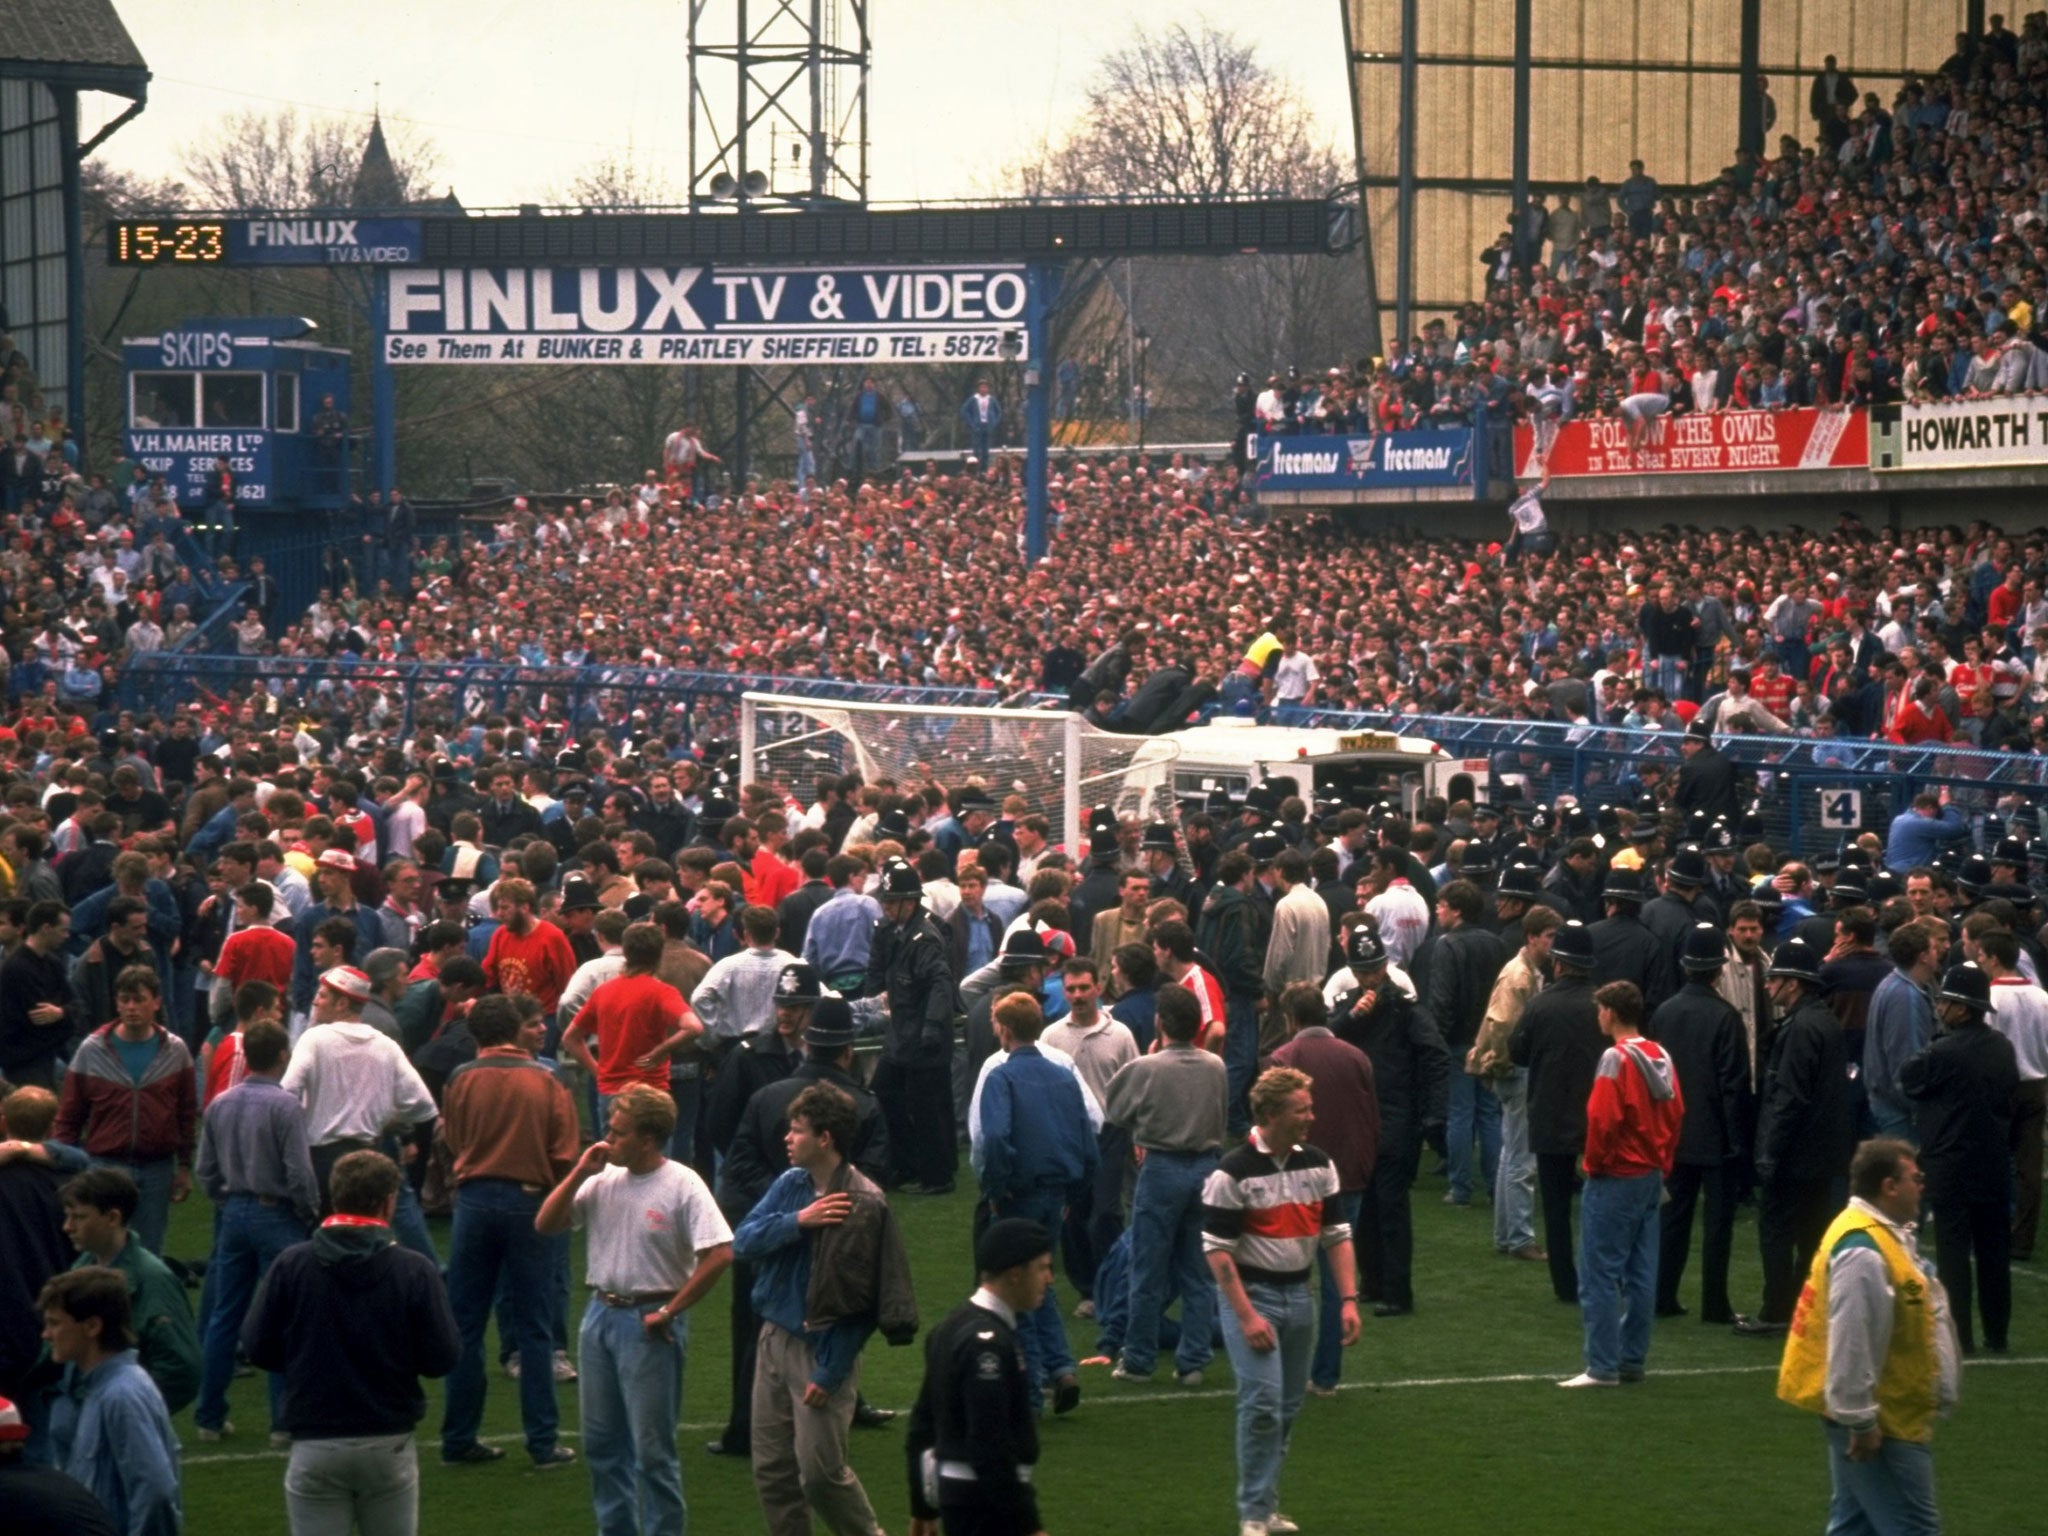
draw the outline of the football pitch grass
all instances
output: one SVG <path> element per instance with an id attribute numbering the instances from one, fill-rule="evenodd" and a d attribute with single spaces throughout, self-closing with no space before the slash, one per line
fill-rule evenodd
<path id="1" fill-rule="evenodd" d="M 1338 1397 L 1307 1400 L 1294 1432 L 1280 1505 L 1307 1533 L 1562 1536 L 1822 1532 L 1827 1482 L 1819 1421 L 1774 1400 L 1777 1341 L 1742 1339 L 1690 1316 L 1657 1323 L 1646 1383 L 1613 1390 L 1562 1392 L 1553 1383 L 1580 1369 L 1579 1312 L 1552 1299 L 1544 1266 L 1499 1258 L 1490 1245 L 1490 1207 L 1445 1208 L 1442 1179 L 1425 1175 L 1415 1188 L 1417 1312 L 1401 1319 L 1366 1318 Z M 1233 1423 L 1229 1366 L 1220 1349 L 1199 1390 L 1178 1389 L 1166 1361 L 1151 1385 L 1112 1382 L 1105 1367 L 1083 1371 L 1085 1402 L 1070 1417 L 1044 1420 L 1038 1482 L 1043 1520 L 1050 1535 L 1186 1536 L 1235 1533 Z M 2048 1401 L 2048 1267 L 2015 1265 L 2012 1354 L 1969 1364 L 1957 1413 L 1936 1435 L 1936 1473 L 1945 1530 L 1957 1536 L 2048 1531 L 2038 1457 Z M 437 1457 L 443 1387 L 431 1381 L 421 1435 L 421 1531 L 431 1536 L 590 1532 L 595 1528 L 584 1467 L 534 1472 L 520 1442 L 516 1386 L 491 1367 L 485 1435 L 509 1453 L 497 1464 L 445 1469 Z M 722 1280 L 691 1318 L 680 1449 L 691 1536 L 758 1534 L 762 1523 L 747 1465 L 703 1451 L 723 1423 L 728 1399 L 727 1294 Z M 262 1380 L 243 1377 L 230 1394 L 234 1439 L 200 1445 L 183 1412 L 185 1530 L 198 1535 L 284 1532 L 283 1455 L 266 1450 Z M 971 1196 L 964 1183 L 956 1196 L 898 1198 L 926 1328 L 969 1293 Z M 899 1536 L 908 1528 L 903 1415 L 885 1429 L 852 1431 L 852 1456 L 886 1532 Z M 905 1349 L 873 1339 L 863 1357 L 862 1386 L 871 1403 L 908 1410 L 921 1376 L 921 1339 Z M 1737 1231 L 1733 1291 L 1739 1308 L 1759 1297 L 1754 1224 L 1746 1211 Z M 197 1200 L 175 1209 L 170 1250 L 185 1257 L 203 1251 L 209 1211 Z M 558 1387 L 564 1443 L 577 1447 L 576 1387 Z M 580 1238 L 572 1269 L 571 1349 L 583 1299 Z M 1077 1358 L 1094 1352 L 1093 1323 L 1068 1319 Z M 1683 1296 L 1697 1309 L 1697 1274 L 1689 1272 Z M 1060 1300 L 1070 1313 L 1076 1295 L 1061 1280 Z M 446 1255 L 447 1224 L 435 1222 L 436 1241 Z"/>

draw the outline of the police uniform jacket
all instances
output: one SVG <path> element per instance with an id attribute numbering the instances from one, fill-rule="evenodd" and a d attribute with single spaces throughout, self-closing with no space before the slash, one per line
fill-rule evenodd
<path id="1" fill-rule="evenodd" d="M 1563 974 L 1529 1001 L 1509 1040 L 1509 1055 L 1516 1065 L 1528 1068 L 1527 1104 L 1530 1150 L 1538 1155 L 1582 1155 L 1587 1127 L 1586 1108 L 1600 1060 L 1609 1043 L 1598 1025 L 1592 982 L 1578 974 Z"/>
<path id="2" fill-rule="evenodd" d="M 878 1183 L 890 1165 L 885 1118 L 874 1095 L 854 1077 L 836 1067 L 806 1057 L 789 1074 L 758 1089 L 747 1099 L 718 1175 L 717 1196 L 721 1209 L 734 1223 L 744 1218 L 789 1164 L 785 1142 L 789 1106 L 803 1089 L 819 1082 L 829 1083 L 847 1093 L 856 1104 L 857 1128 L 848 1152 L 852 1164 Z"/>
<path id="3" fill-rule="evenodd" d="M 1631 981 L 1642 990 L 1647 1008 L 1653 1011 L 1677 990 L 1674 953 L 1666 948 L 1635 913 L 1624 908 L 1620 913 L 1590 926 L 1593 949 L 1593 983 L 1596 987 L 1613 981 Z"/>
<path id="4" fill-rule="evenodd" d="M 1846 1050 L 1839 1022 L 1823 1000 L 1809 994 L 1781 1024 L 1772 1039 L 1760 1094 L 1756 1155 L 1759 1175 L 1783 1180 L 1818 1181 L 1846 1174 L 1855 1139 Z"/>
<path id="5" fill-rule="evenodd" d="M 1435 1021 L 1425 1007 L 1401 993 L 1391 982 L 1382 982 L 1373 1012 L 1362 1016 L 1353 1012 L 1362 989 L 1348 990 L 1332 1012 L 1332 1033 L 1364 1052 L 1371 1062 L 1381 1115 L 1381 1147 L 1397 1148 L 1429 1126 L 1446 1120 L 1451 1057 Z"/>
<path id="6" fill-rule="evenodd" d="M 1690 1165 L 1713 1167 L 1749 1152 L 1754 1114 L 1746 1034 L 1740 1015 L 1715 990 L 1710 981 L 1690 979 L 1650 1017 L 1645 1033 L 1663 1048 L 1677 1072 L 1685 1108 L 1675 1161 Z"/>
<path id="7" fill-rule="evenodd" d="M 1030 1375 L 1013 1327 L 1000 1315 L 970 1300 L 954 1310 L 925 1338 L 925 1378 L 910 1417 L 906 1439 L 912 1514 L 923 1520 L 939 1519 L 943 1506 L 972 1507 L 977 1517 L 974 1528 L 985 1536 L 1030 1536 L 1041 1528 L 1031 1475 L 1040 1454 L 1036 1425 L 1030 1399 Z M 938 1504 L 929 1497 L 923 1467 L 928 1454 L 938 1466 Z"/>
<path id="8" fill-rule="evenodd" d="M 952 1045 L 956 982 L 947 959 L 949 944 L 928 914 L 920 910 L 907 924 L 878 921 L 874 932 L 865 983 L 867 996 L 888 995 L 888 1011 L 883 1044 L 883 1059 L 903 1065 L 938 1062 L 948 1058 Z"/>

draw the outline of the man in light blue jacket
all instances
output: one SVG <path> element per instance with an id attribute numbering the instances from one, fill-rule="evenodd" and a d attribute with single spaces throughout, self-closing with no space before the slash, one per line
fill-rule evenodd
<path id="1" fill-rule="evenodd" d="M 178 1536 L 182 1519 L 178 1444 L 160 1392 L 139 1363 L 130 1327 L 130 1304 L 126 1278 L 113 1269 L 92 1265 L 57 1275 L 38 1297 L 52 1360 L 66 1368 L 63 1386 L 50 1410 L 50 1435 L 58 1465 L 99 1499 L 116 1528 L 128 1536 Z"/>

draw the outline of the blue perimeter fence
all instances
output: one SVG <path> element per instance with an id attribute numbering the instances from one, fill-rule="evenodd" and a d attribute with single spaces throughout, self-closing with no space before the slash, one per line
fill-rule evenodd
<path id="1" fill-rule="evenodd" d="M 385 662 L 363 658 L 306 659 L 161 653 L 138 658 L 119 677 L 118 700 L 128 710 L 161 709 L 191 701 L 215 702 L 256 689 L 409 737 L 424 712 L 462 724 L 494 711 L 562 725 L 573 739 L 659 732 L 676 722 L 691 743 L 737 740 L 740 695 L 754 691 L 833 701 L 971 708 L 996 706 L 1062 708 L 1064 697 L 966 688 L 898 687 L 806 677 L 624 666 L 546 667 L 492 663 Z M 1766 838 L 1775 846 L 1810 857 L 1861 831 L 1883 832 L 1921 790 L 1944 786 L 1980 831 L 1985 816 L 2048 803 L 2048 755 L 1989 752 L 1949 747 L 1905 747 L 1882 741 L 1730 735 L 1716 741 L 1746 780 L 1744 802 L 1754 801 Z M 1452 756 L 1483 762 L 1489 798 L 1523 797 L 1547 804 L 1568 793 L 1588 808 L 1631 803 L 1642 790 L 1646 766 L 1674 776 L 1683 763 L 1678 733 L 1492 718 L 1341 712 L 1280 706 L 1263 713 L 1267 724 L 1390 732 L 1433 740 Z"/>

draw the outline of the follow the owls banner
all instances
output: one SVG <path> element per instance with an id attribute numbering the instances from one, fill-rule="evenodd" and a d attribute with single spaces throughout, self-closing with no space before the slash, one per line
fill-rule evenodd
<path id="1" fill-rule="evenodd" d="M 992 363 L 1024 356 L 1027 283 L 1022 265 L 943 267 L 906 265 L 844 268 L 653 266 L 395 269 L 383 274 L 387 312 L 383 360 L 393 364 L 535 365 L 578 364 L 702 365 Z"/>

